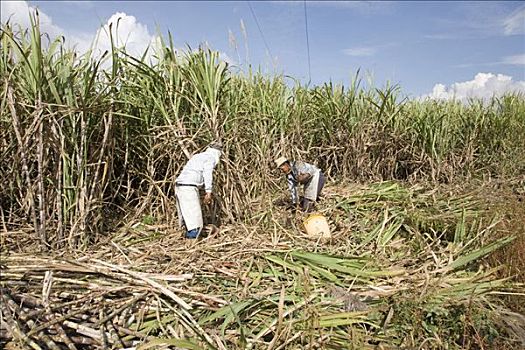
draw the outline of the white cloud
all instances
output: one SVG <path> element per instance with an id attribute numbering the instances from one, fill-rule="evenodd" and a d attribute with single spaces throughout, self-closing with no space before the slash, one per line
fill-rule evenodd
<path id="1" fill-rule="evenodd" d="M 150 46 L 149 55 L 159 46 L 160 40 L 157 36 L 150 34 L 147 26 L 137 21 L 134 16 L 118 12 L 111 16 L 107 22 L 98 30 L 94 37 L 93 48 L 96 55 L 103 54 L 106 50 L 111 52 L 111 36 L 116 47 L 121 48 L 125 48 L 127 53 L 133 56 L 139 57 L 144 54 L 145 50 Z"/>
<path id="2" fill-rule="evenodd" d="M 127 53 L 138 58 L 142 56 L 148 48 L 146 60 L 152 61 L 155 53 L 160 51 L 161 43 L 160 37 L 151 33 L 146 25 L 138 21 L 136 17 L 122 12 L 118 12 L 114 14 L 94 33 L 73 33 L 55 25 L 50 17 L 39 9 L 40 27 L 42 33 L 47 33 L 52 39 L 58 36 L 63 35 L 66 39 L 66 45 L 69 47 L 76 47 L 77 52 L 83 54 L 92 48 L 94 57 L 99 57 L 106 51 L 111 51 L 111 36 L 115 45 L 119 48 L 125 48 Z M 31 27 L 30 14 L 34 13 L 36 8 L 30 5 L 25 1 L 1 1 L 1 22 L 4 24 L 8 22 L 16 26 L 20 26 L 24 29 Z M 220 58 L 231 65 L 238 63 L 225 53 L 221 51 Z M 109 58 L 102 66 L 108 67 L 112 61 Z"/>
<path id="3" fill-rule="evenodd" d="M 28 5 L 26 1 L 0 1 L 1 23 L 4 24 L 9 21 L 12 25 L 19 26 L 25 29 L 31 27 L 30 15 L 35 13 L 36 8 Z M 55 37 L 63 34 L 63 30 L 52 22 L 51 18 L 46 14 L 39 10 L 40 27 L 42 32 L 48 33 L 50 37 L 54 38 Z"/>
<path id="4" fill-rule="evenodd" d="M 440 34 L 433 34 L 423 35 L 424 40 L 425 39 L 434 40 L 442 40 L 455 39 L 458 37 L 457 34 L 446 34 L 442 33 Z"/>
<path id="5" fill-rule="evenodd" d="M 525 53 L 523 54 L 513 55 L 504 57 L 497 61 L 490 62 L 474 63 L 466 63 L 462 64 L 452 65 L 453 68 L 459 68 L 482 67 L 480 66 L 486 67 L 504 65 L 525 65 Z"/>
<path id="6" fill-rule="evenodd" d="M 508 56 L 504 58 L 502 62 L 503 64 L 518 65 L 525 65 L 525 54 L 520 54 L 518 55 Z"/>
<path id="7" fill-rule="evenodd" d="M 504 28 L 504 34 L 507 35 L 521 34 L 525 34 L 525 7 L 521 7 L 515 11 L 506 18 L 505 18 L 503 22 Z"/>
<path id="8" fill-rule="evenodd" d="M 352 48 L 344 49 L 343 52 L 346 55 L 355 57 L 372 56 L 377 52 L 377 48 L 373 47 L 356 47 Z"/>
<path id="9" fill-rule="evenodd" d="M 112 36 L 117 47 L 125 47 L 128 54 L 136 56 L 141 56 L 149 45 L 151 48 L 148 52 L 150 57 L 155 49 L 160 48 L 160 39 L 156 36 L 151 34 L 146 25 L 139 22 L 134 16 L 123 13 L 115 13 L 108 20 L 95 34 L 89 33 L 72 33 L 56 25 L 48 15 L 39 10 L 40 26 L 42 33 L 47 33 L 52 39 L 58 36 L 63 35 L 66 39 L 66 44 L 69 48 L 75 46 L 79 53 L 83 53 L 92 47 L 95 55 L 100 56 L 107 50 L 111 51 L 110 32 L 110 26 Z M 1 22 L 4 24 L 9 21 L 13 25 L 22 27 L 24 29 L 29 28 L 31 24 L 29 15 L 34 13 L 36 8 L 28 5 L 27 1 L 1 1 Z"/>
<path id="10" fill-rule="evenodd" d="M 525 34 L 525 6 L 522 6 L 512 11 L 502 2 L 490 1 L 459 3 L 455 9 L 459 11 L 460 18 L 456 15 L 446 16 L 440 16 L 434 19 L 430 19 L 433 32 L 423 36 L 424 39 L 438 40 L 476 39 L 507 35 Z"/>
<path id="11" fill-rule="evenodd" d="M 513 81 L 511 76 L 501 74 L 483 73 L 477 73 L 473 80 L 462 82 L 453 83 L 448 87 L 443 84 L 436 84 L 431 93 L 421 96 L 422 99 L 442 99 L 447 100 L 452 99 L 456 99 L 464 101 L 471 98 L 489 99 L 494 96 L 500 96 L 506 93 L 514 92 L 525 93 L 525 81 Z"/>
<path id="12" fill-rule="evenodd" d="M 372 46 L 360 46 L 348 48 L 341 51 L 346 55 L 356 57 L 360 57 L 371 56 L 375 55 L 377 52 L 394 47 L 399 46 L 399 42 L 387 42 L 389 43 Z"/>

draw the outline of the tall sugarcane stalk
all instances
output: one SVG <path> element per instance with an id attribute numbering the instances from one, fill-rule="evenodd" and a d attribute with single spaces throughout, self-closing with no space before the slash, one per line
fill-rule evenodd
<path id="1" fill-rule="evenodd" d="M 469 177 L 519 175 L 524 167 L 525 123 L 525 100 L 521 94 L 511 94 L 488 102 L 424 101 L 406 99 L 398 85 L 362 88 L 360 72 L 356 72 L 349 87 L 330 82 L 312 87 L 288 83 L 283 76 L 266 76 L 254 70 L 234 74 L 218 53 L 209 49 L 177 51 L 170 37 L 164 42 L 155 62 L 146 61 L 146 55 L 134 58 L 115 42 L 109 54 L 96 58 L 90 51 L 82 55 L 65 47 L 62 40 L 53 40 L 44 45 L 36 13 L 30 30 L 25 32 L 6 24 L 3 29 L 0 67 L 4 89 L 0 112 L 6 148 L 2 150 L 1 169 L 5 169 L 7 182 L 1 184 L 2 217 L 21 216 L 33 226 L 37 238 L 44 244 L 84 248 L 106 229 L 106 220 L 133 211 L 138 213 L 151 212 L 170 219 L 174 213 L 173 181 L 186 160 L 213 139 L 222 139 L 226 155 L 216 173 L 216 185 L 221 214 L 229 222 L 250 219 L 250 204 L 280 187 L 270 162 L 278 153 L 316 163 L 333 179 L 375 180 L 428 180 L 438 183 Z"/>

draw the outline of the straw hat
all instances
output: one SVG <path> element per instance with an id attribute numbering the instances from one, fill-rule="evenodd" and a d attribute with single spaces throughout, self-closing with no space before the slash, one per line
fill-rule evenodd
<path id="1" fill-rule="evenodd" d="M 286 162 L 288 162 L 288 159 L 285 157 L 282 156 L 276 159 L 275 160 L 276 167 L 280 167 L 282 165 Z"/>

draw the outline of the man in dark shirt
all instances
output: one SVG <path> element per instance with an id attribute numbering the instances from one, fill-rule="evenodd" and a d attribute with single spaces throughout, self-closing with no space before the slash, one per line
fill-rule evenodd
<path id="1" fill-rule="evenodd" d="M 318 201 L 321 191 L 325 183 L 325 176 L 316 166 L 302 161 L 294 161 L 290 162 L 286 157 L 280 157 L 275 160 L 276 165 L 287 177 L 288 186 L 291 194 L 292 205 L 296 206 L 299 204 L 301 209 L 308 212 L 312 210 L 315 202 Z M 299 203 L 299 199 L 297 189 L 298 185 L 303 185 L 304 191 L 304 197 Z"/>

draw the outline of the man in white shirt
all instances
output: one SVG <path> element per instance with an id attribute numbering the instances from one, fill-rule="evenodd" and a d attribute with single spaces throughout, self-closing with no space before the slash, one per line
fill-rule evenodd
<path id="1" fill-rule="evenodd" d="M 199 196 L 199 188 L 203 186 L 206 193 L 202 203 L 209 204 L 213 199 L 212 191 L 213 179 L 213 171 L 219 161 L 222 150 L 222 144 L 215 142 L 210 144 L 205 151 L 192 156 L 182 170 L 176 180 L 176 193 L 179 222 L 181 226 L 184 224 L 186 228 L 186 238 L 194 239 L 198 237 L 203 227 L 203 222 L 202 213 Z"/>
<path id="2" fill-rule="evenodd" d="M 325 183 L 325 176 L 316 166 L 302 161 L 294 161 L 290 162 L 286 157 L 280 157 L 275 160 L 276 165 L 287 177 L 288 186 L 291 194 L 292 205 L 295 207 L 300 204 L 302 210 L 308 212 L 312 210 L 315 202 L 318 201 L 321 191 Z M 299 200 L 297 190 L 298 185 L 303 185 L 304 189 L 304 197 L 299 204 Z"/>

